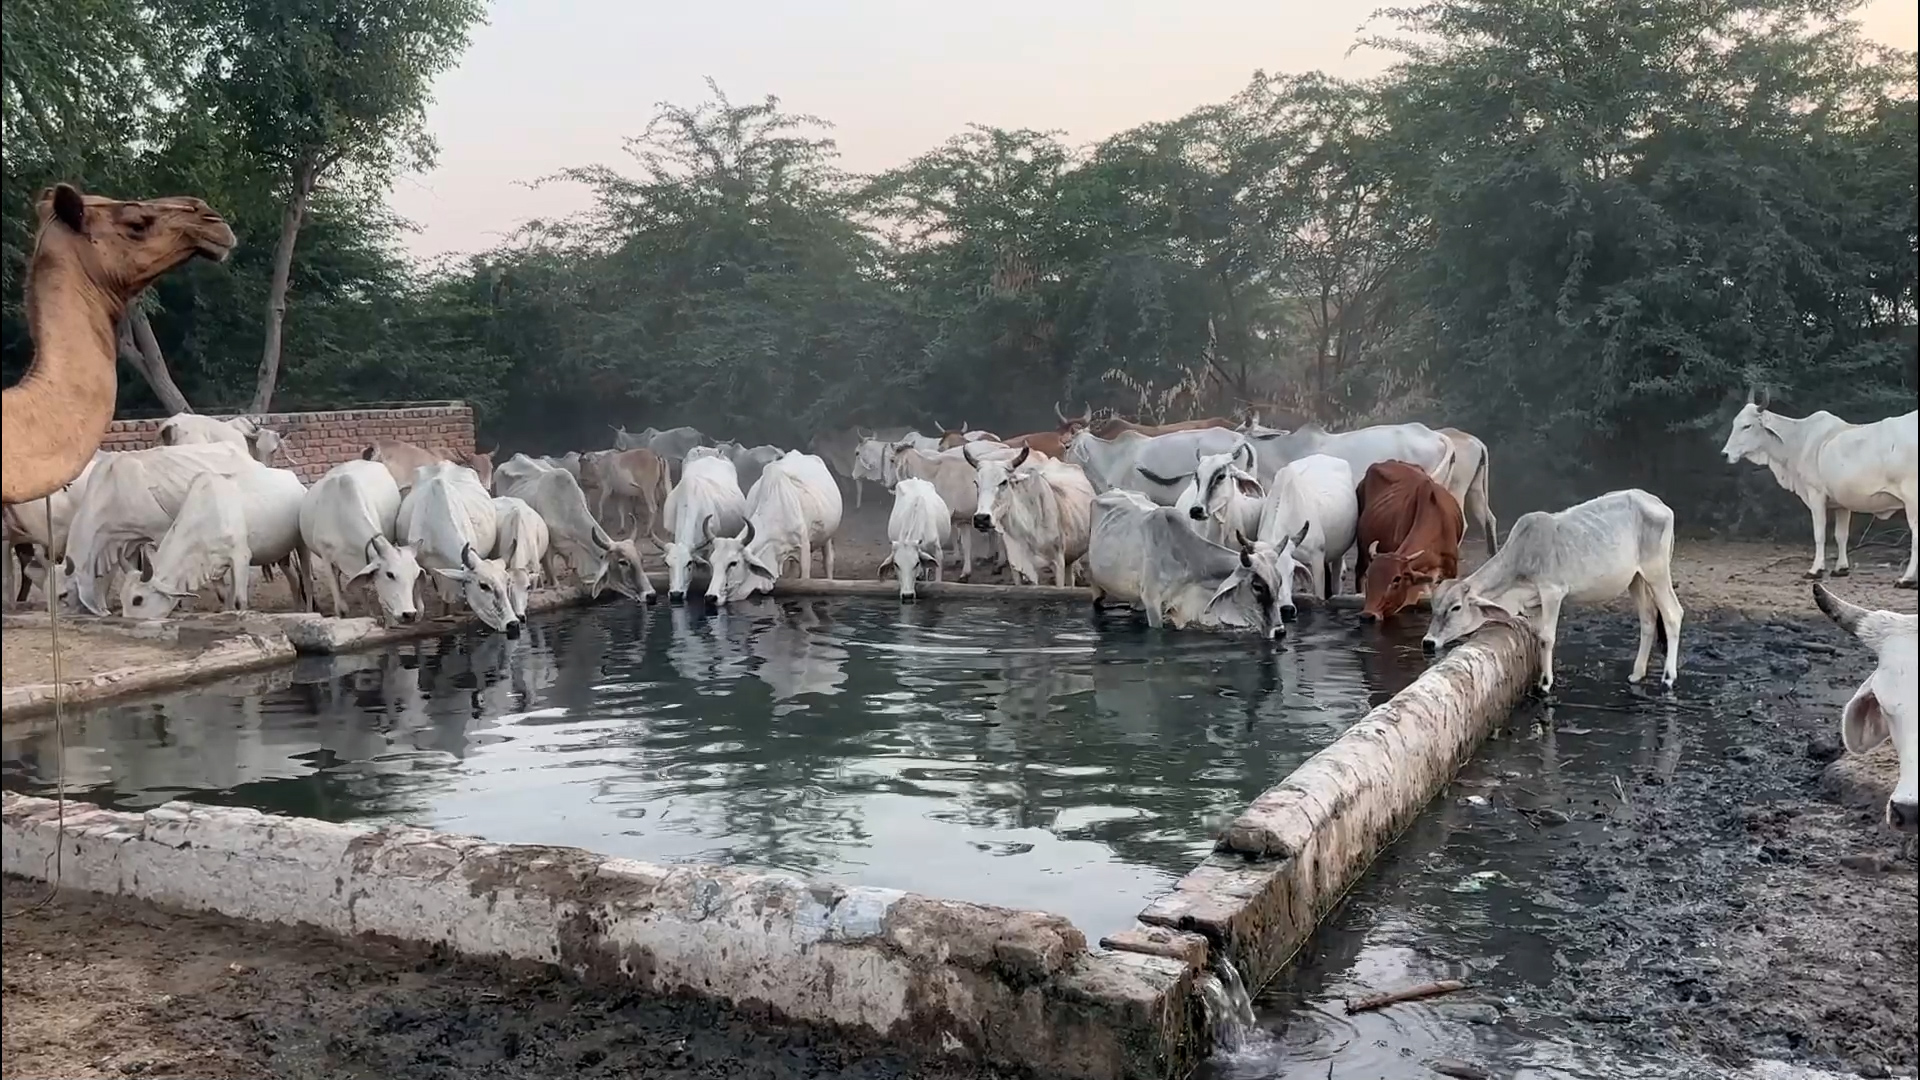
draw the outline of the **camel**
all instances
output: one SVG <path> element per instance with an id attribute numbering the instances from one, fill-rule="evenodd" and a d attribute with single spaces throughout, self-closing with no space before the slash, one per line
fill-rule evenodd
<path id="1" fill-rule="evenodd" d="M 129 301 L 165 272 L 199 254 L 223 262 L 237 241 L 231 228 L 200 199 L 184 196 L 129 202 L 84 194 L 72 184 L 60 184 L 43 193 L 37 205 L 40 225 L 26 286 L 26 305 L 34 355 L 26 374 L 0 397 L 0 426 L 6 434 L 0 449 L 0 503 L 13 504 L 35 500 L 56 491 L 76 477 L 96 452 L 114 413 L 117 382 L 116 330 Z"/>

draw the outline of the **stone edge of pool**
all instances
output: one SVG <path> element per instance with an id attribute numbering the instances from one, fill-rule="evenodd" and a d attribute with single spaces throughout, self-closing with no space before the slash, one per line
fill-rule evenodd
<path id="1" fill-rule="evenodd" d="M 1135 928 L 1103 938 L 1095 950 L 1066 918 L 730 867 L 647 864 L 571 848 L 497 843 L 410 827 L 383 829 L 173 802 L 140 815 L 68 804 L 62 885 L 245 918 L 446 945 L 470 955 L 554 963 L 590 980 L 620 980 L 659 993 L 685 992 L 768 1009 L 793 1020 L 856 1028 L 929 1054 L 958 1053 L 1062 1076 L 1160 1079 L 1184 1076 L 1206 1055 L 1208 1036 L 1198 983 L 1211 963 L 1229 959 L 1255 991 L 1280 971 L 1347 891 L 1452 777 L 1534 681 L 1535 649 L 1526 631 L 1495 625 L 1461 645 L 1254 801 L 1222 832 L 1213 854 L 1142 911 Z M 0 857 L 7 872 L 48 880 L 57 828 L 55 801 L 8 792 L 0 815 Z M 972 586 L 964 595 L 1006 595 L 993 586 Z"/>

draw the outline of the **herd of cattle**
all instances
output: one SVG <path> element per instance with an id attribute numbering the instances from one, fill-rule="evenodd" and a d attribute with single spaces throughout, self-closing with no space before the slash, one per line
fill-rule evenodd
<path id="1" fill-rule="evenodd" d="M 1423 647 L 1434 653 L 1490 622 L 1524 617 L 1538 640 L 1542 690 L 1550 690 L 1561 605 L 1633 597 L 1642 631 L 1629 681 L 1644 679 L 1655 644 L 1663 637 L 1662 684 L 1676 681 L 1682 612 L 1671 574 L 1675 514 L 1660 498 L 1636 488 L 1608 493 L 1559 511 L 1523 514 L 1502 541 L 1488 498 L 1488 448 L 1470 433 L 1409 422 L 1335 433 L 1313 426 L 1285 431 L 1219 418 L 1148 427 L 1107 415 L 1064 416 L 1054 429 L 1006 438 L 981 430 L 857 430 L 814 438 L 808 452 L 709 440 L 694 428 L 615 430 L 614 448 L 552 457 L 468 455 L 462 460 L 408 443 L 378 442 L 309 486 L 274 464 L 280 438 L 252 421 L 179 414 L 163 423 L 157 448 L 100 455 L 70 486 L 41 504 L 6 507 L 7 539 L 21 564 L 20 600 L 52 570 L 70 606 L 89 612 L 158 619 L 210 584 L 227 607 L 247 607 L 249 567 L 284 568 L 300 603 L 314 610 L 316 582 L 325 580 L 335 616 L 347 615 L 354 582 L 362 583 L 370 609 L 390 624 L 418 618 L 423 571 L 445 613 L 462 604 L 491 628 L 515 632 L 533 586 L 574 581 L 652 602 L 642 543 L 666 565 L 670 601 L 686 601 L 698 566 L 706 568 L 708 601 L 720 606 L 769 589 L 790 571 L 833 578 L 844 480 L 858 507 L 870 482 L 894 494 L 881 567 L 910 601 L 921 578 L 942 581 L 950 555 L 970 578 L 978 555 L 1002 560 L 1018 580 L 1066 585 L 1083 575 L 1098 604 L 1138 609 L 1151 625 L 1245 628 L 1278 639 L 1301 597 L 1330 598 L 1351 562 L 1363 620 L 1387 619 L 1427 596 L 1433 607 Z M 1758 462 L 1809 505 L 1815 525 L 1814 577 L 1824 572 L 1826 514 L 1834 512 L 1838 576 L 1846 573 L 1850 512 L 1920 517 L 1915 413 L 1858 426 L 1824 413 L 1794 420 L 1748 402 L 1722 448 L 1729 462 Z M 1490 558 L 1463 577 L 1459 550 L 1470 525 L 1482 532 Z M 1864 693 L 1868 704 L 1847 713 L 1899 712 L 1888 693 Z M 1895 729 L 1910 789 L 1915 739 Z M 1914 587 L 1920 547 L 1914 548 L 1898 584 Z M 1892 728 L 1912 725 L 1910 670 L 1904 712 Z"/>

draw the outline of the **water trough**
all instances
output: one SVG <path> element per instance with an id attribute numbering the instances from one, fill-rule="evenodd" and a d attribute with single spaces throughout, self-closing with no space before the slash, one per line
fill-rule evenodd
<path id="1" fill-rule="evenodd" d="M 1457 648 L 1246 807 L 1219 837 L 1214 853 L 1140 913 L 1138 925 L 1089 945 L 1065 917 L 729 867 L 653 864 L 566 847 L 507 844 L 410 827 L 376 828 L 174 802 L 140 814 L 68 805 L 63 828 L 53 801 L 8 792 L 0 819 L 0 851 L 7 872 L 47 880 L 62 827 L 61 882 L 68 886 L 277 923 L 306 923 L 343 935 L 371 933 L 450 947 L 462 953 L 552 963 L 590 980 L 621 981 L 658 993 L 692 993 L 765 1009 L 794 1020 L 855 1028 L 934 1054 L 952 1053 L 1074 1077 L 1168 1078 L 1187 1074 L 1209 1049 L 1206 999 L 1241 978 L 1254 991 L 1279 972 L 1326 914 L 1516 703 L 1533 678 L 1534 651 L 1522 630 L 1498 625 Z M 1084 598 L 1085 590 L 952 584 L 921 587 L 926 597 Z M 385 633 L 370 625 L 363 634 L 286 632 L 303 652 L 364 648 Z M 806 595 L 895 595 L 886 582 L 795 582 L 780 591 Z"/>

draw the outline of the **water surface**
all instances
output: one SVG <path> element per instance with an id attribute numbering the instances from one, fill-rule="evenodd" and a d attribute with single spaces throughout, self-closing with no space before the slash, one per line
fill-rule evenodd
<path id="1" fill-rule="evenodd" d="M 1124 619 L 1095 620 L 1084 605 L 944 601 L 911 608 L 865 598 L 756 601 L 719 615 L 617 603 L 533 617 L 521 640 L 475 631 L 299 666 L 287 686 L 253 694 L 191 693 L 77 714 L 69 721 L 66 783 L 82 797 L 127 810 L 181 798 L 338 820 L 401 821 L 507 841 L 568 844 L 645 860 L 740 863 L 1069 915 L 1092 936 L 1129 926 L 1139 909 L 1203 857 L 1221 823 L 1421 670 L 1415 639 L 1356 627 L 1350 613 L 1308 614 L 1280 647 L 1250 637 L 1150 630 Z M 42 793 L 51 786 L 54 742 L 45 732 L 5 738 L 6 785 Z"/>

